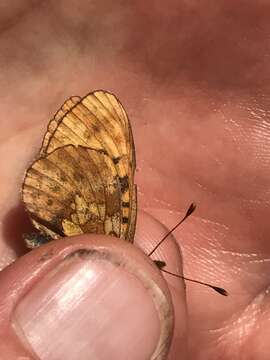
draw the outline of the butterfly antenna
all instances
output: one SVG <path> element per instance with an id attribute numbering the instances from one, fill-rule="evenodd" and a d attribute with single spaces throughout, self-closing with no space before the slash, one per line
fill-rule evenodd
<path id="1" fill-rule="evenodd" d="M 163 242 L 167 239 L 169 235 L 175 231 L 175 229 L 179 227 L 191 214 L 195 211 L 196 207 L 195 203 L 192 203 L 189 207 L 184 217 L 168 232 L 158 243 L 151 251 L 148 255 L 149 256 L 151 256 Z"/>
<path id="2" fill-rule="evenodd" d="M 228 296 L 228 292 L 224 289 L 220 287 L 204 282 L 197 280 L 192 279 L 181 275 L 176 274 L 164 269 L 164 266 L 166 266 L 165 262 L 161 260 L 154 260 L 154 262 L 161 271 L 175 277 L 181 278 L 187 281 L 199 284 L 210 288 L 222 295 L 224 296 Z M 196 206 L 193 202 L 189 207 L 185 215 L 157 244 L 147 256 L 151 256 L 156 250 L 174 230 L 178 227 L 193 213 L 196 208 Z"/>
<path id="3" fill-rule="evenodd" d="M 224 296 L 228 296 L 228 292 L 224 289 L 220 287 L 215 286 L 211 284 L 204 282 L 192 279 L 179 275 L 173 273 L 164 269 L 160 269 L 161 271 L 173 276 L 184 279 L 184 280 L 199 284 L 210 288 L 222 295 Z"/>

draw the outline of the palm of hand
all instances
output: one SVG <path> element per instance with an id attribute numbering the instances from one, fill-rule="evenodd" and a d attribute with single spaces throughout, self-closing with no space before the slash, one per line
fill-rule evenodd
<path id="1" fill-rule="evenodd" d="M 1 215 L 2 227 L 1 248 L 2 268 L 24 251 L 15 243 L 27 226 L 25 217 L 18 206 L 19 189 L 24 171 L 39 147 L 48 119 L 67 96 L 81 95 L 93 89 L 104 88 L 117 94 L 125 106 L 133 124 L 138 161 L 137 182 L 139 189 L 139 206 L 170 228 L 180 218 L 180 213 L 192 200 L 197 202 L 198 210 L 194 217 L 175 233 L 175 238 L 182 247 L 186 274 L 224 287 L 230 292 L 230 298 L 224 298 L 192 285 L 188 285 L 188 297 L 191 358 L 240 358 L 264 358 L 267 344 L 264 340 L 268 331 L 268 295 L 269 247 L 267 241 L 268 167 L 270 151 L 268 144 L 267 100 L 269 71 L 262 59 L 270 52 L 261 10 L 249 8 L 251 15 L 255 10 L 262 19 L 262 27 L 255 34 L 264 45 L 263 49 L 257 49 L 255 42 L 239 45 L 227 38 L 224 28 L 217 29 L 218 24 L 228 22 L 230 27 L 242 14 L 233 14 L 237 18 L 230 20 L 222 10 L 214 20 L 213 29 L 208 22 L 210 15 L 203 9 L 197 9 L 201 14 L 199 30 L 184 4 L 178 5 L 179 16 L 163 13 L 161 3 L 151 14 L 141 1 L 132 6 L 109 8 L 105 2 L 90 10 L 85 3 L 74 18 L 72 5 L 57 8 L 42 6 L 24 11 L 13 9 L 7 18 L 6 29 L 2 33 L 0 40 L 6 51 L 2 54 L 1 101 L 1 189 Z M 240 41 L 252 30 L 242 21 L 232 36 Z M 86 11 L 93 11 L 91 24 L 87 21 Z M 38 27 L 38 32 L 34 37 L 33 28 Z M 100 14 L 105 11 L 105 17 L 100 21 Z M 13 22 L 18 13 L 21 20 Z M 201 27 L 205 33 L 198 35 Z M 135 30 L 141 26 L 141 34 Z M 112 31 L 116 25 L 119 32 Z"/>

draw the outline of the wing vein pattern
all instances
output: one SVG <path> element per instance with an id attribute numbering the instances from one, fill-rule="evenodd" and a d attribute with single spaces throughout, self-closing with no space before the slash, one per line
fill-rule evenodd
<path id="1" fill-rule="evenodd" d="M 65 102 L 49 123 L 42 144 L 39 155 L 26 172 L 22 188 L 22 198 L 25 206 L 36 229 L 45 237 L 55 239 L 59 237 L 90 233 L 112 235 L 133 242 L 136 224 L 137 204 L 137 190 L 134 181 L 134 176 L 136 164 L 134 143 L 131 126 L 127 115 L 120 101 L 111 93 L 101 90 L 92 92 L 84 97 L 73 96 Z M 37 246 L 42 242 L 40 238 L 33 241 L 26 241 L 30 247 Z"/>

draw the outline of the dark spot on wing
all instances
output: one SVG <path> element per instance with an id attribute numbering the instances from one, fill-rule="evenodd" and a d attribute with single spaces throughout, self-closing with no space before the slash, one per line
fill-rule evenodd
<path id="1" fill-rule="evenodd" d="M 128 202 L 122 202 L 122 207 L 127 208 L 131 207 L 130 206 L 130 203 Z"/>
<path id="2" fill-rule="evenodd" d="M 102 149 L 96 149 L 98 150 L 94 149 L 97 151 L 102 154 L 104 154 L 108 156 L 108 154 L 106 150 Z"/>
<path id="3" fill-rule="evenodd" d="M 121 158 L 122 157 L 115 157 L 117 158 L 113 158 L 113 162 L 116 166 L 118 164 Z"/>
<path id="4" fill-rule="evenodd" d="M 83 182 L 84 180 L 84 175 L 75 169 L 74 174 L 73 173 L 74 179 L 78 182 Z"/>
<path id="5" fill-rule="evenodd" d="M 128 176 L 123 176 L 125 177 L 119 177 L 120 185 L 122 194 L 123 193 L 125 193 L 129 188 L 129 181 Z"/>
<path id="6" fill-rule="evenodd" d="M 53 204 L 53 200 L 52 199 L 48 199 L 47 201 L 47 205 L 50 206 Z"/>
<path id="7" fill-rule="evenodd" d="M 126 224 L 130 221 L 129 220 L 127 217 L 123 217 L 122 219 L 122 223 L 125 224 Z"/>
<path id="8" fill-rule="evenodd" d="M 92 127 L 95 132 L 99 132 L 101 130 L 99 126 L 95 125 L 92 125 Z"/>
<path id="9" fill-rule="evenodd" d="M 61 190 L 59 185 L 55 184 L 52 188 L 52 190 L 51 188 L 52 192 L 59 192 Z"/>

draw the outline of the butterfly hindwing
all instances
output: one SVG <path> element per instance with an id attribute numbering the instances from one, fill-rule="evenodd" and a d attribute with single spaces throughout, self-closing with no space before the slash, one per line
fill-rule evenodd
<path id="1" fill-rule="evenodd" d="M 121 208 L 120 185 L 115 167 L 110 158 L 105 154 L 101 152 L 79 146 L 68 145 L 57 149 L 51 153 L 35 161 L 26 174 L 23 189 L 23 200 L 31 216 L 35 222 L 62 236 L 67 236 L 85 233 L 112 234 L 119 237 L 121 230 Z"/>

